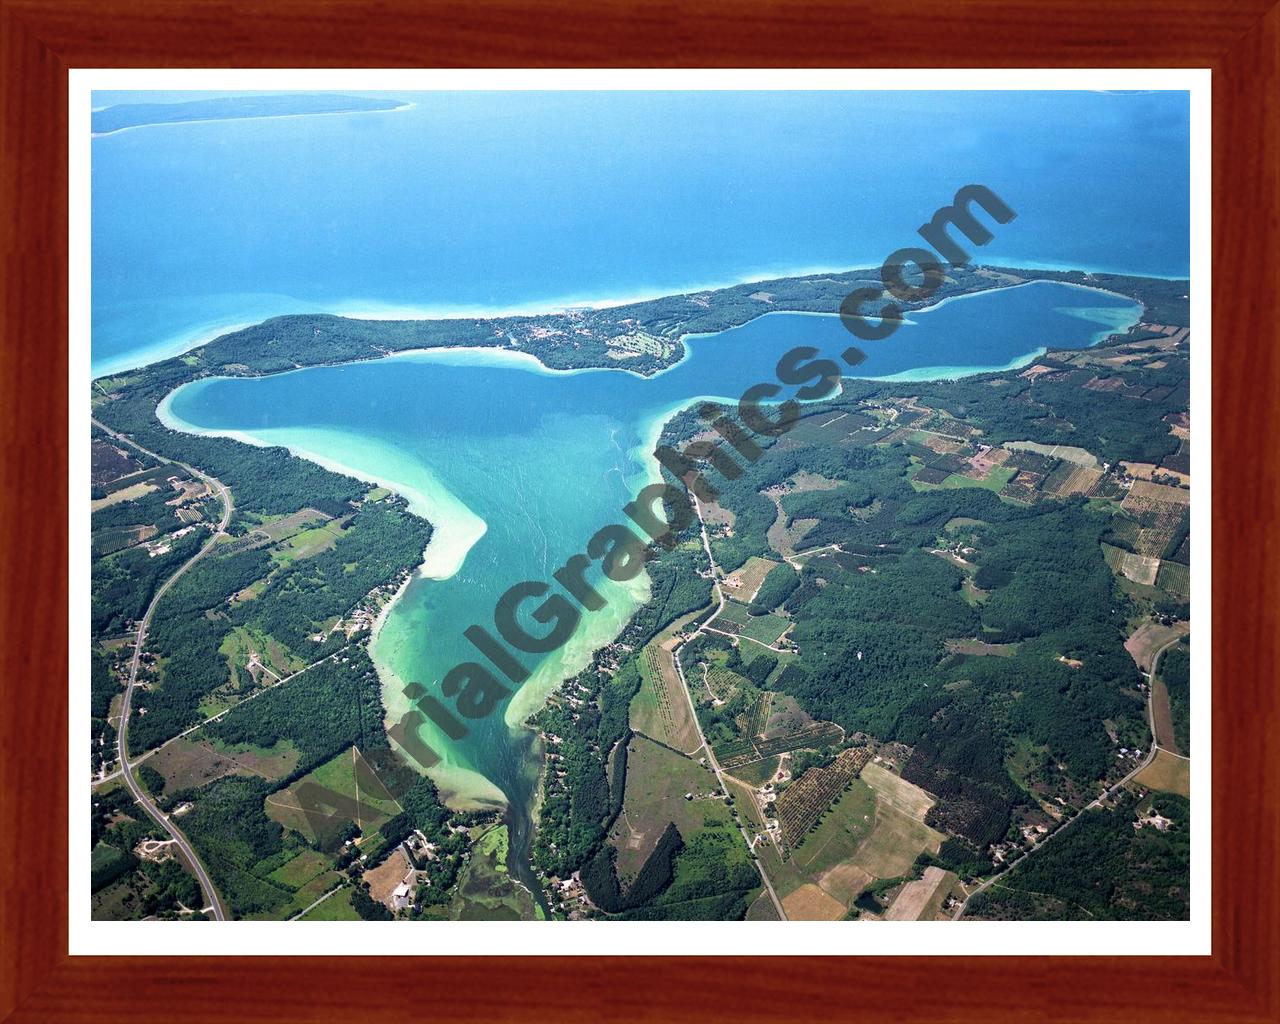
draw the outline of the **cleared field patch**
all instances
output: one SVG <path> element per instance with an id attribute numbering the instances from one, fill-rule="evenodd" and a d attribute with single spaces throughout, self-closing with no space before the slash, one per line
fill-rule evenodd
<path id="1" fill-rule="evenodd" d="M 1116 564 L 1112 566 L 1113 570 L 1133 582 L 1149 586 L 1155 585 L 1160 563 L 1158 558 L 1115 549 L 1120 552 L 1116 557 Z"/>
<path id="2" fill-rule="evenodd" d="M 1146 622 L 1135 631 L 1125 643 L 1125 649 L 1130 653 L 1139 669 L 1145 672 L 1150 672 L 1152 668 L 1152 660 L 1156 652 L 1171 640 L 1187 635 L 1190 631 L 1190 622 L 1180 621 L 1168 626 L 1155 622 Z"/>
<path id="3" fill-rule="evenodd" d="M 1043 492 L 1059 497 L 1065 497 L 1075 494 L 1088 494 L 1103 476 L 1102 469 L 1090 468 L 1064 462 L 1047 477 L 1042 486 Z"/>
<path id="4" fill-rule="evenodd" d="M 1164 682 L 1156 676 L 1151 681 L 1151 703 L 1153 724 L 1156 742 L 1158 746 L 1176 754 L 1182 753 L 1177 743 L 1168 691 Z"/>
<path id="5" fill-rule="evenodd" d="M 352 747 L 321 765 L 285 789 L 267 796 L 264 804 L 267 816 L 303 836 L 309 842 L 327 849 L 349 823 L 354 823 L 364 837 L 371 836 L 387 820 L 401 811 L 401 807 L 387 791 L 356 748 Z"/>
<path id="6" fill-rule="evenodd" d="M 1126 511 L 1137 512 L 1149 511 L 1153 505 L 1190 506 L 1190 489 L 1179 488 L 1144 480 L 1135 480 L 1130 489 L 1129 494 L 1122 504 Z"/>
<path id="7" fill-rule="evenodd" d="M 743 566 L 726 576 L 723 583 L 730 594 L 742 601 L 749 602 L 753 599 L 765 577 L 779 563 L 759 556 L 751 556 Z"/>
<path id="8" fill-rule="evenodd" d="M 816 724 L 815 720 L 808 714 L 794 697 L 784 693 L 774 693 L 766 720 L 763 736 L 770 739 L 801 730 Z"/>
<path id="9" fill-rule="evenodd" d="M 285 776 L 297 765 L 300 755 L 288 740 L 281 740 L 269 749 L 248 744 L 229 745 L 204 739 L 197 733 L 175 740 L 158 749 L 146 761 L 165 777 L 165 790 L 169 792 L 198 787 L 226 775 L 235 774 L 254 774 L 273 782 Z"/>
<path id="10" fill-rule="evenodd" d="M 248 769 L 237 765 L 230 758 L 218 753 L 206 742 L 183 737 L 168 743 L 144 762 L 161 773 L 165 779 L 165 789 L 171 792 L 198 787 L 230 774 L 249 774 Z"/>
<path id="11" fill-rule="evenodd" d="M 831 921 L 844 919 L 846 912 L 846 907 L 813 883 L 808 883 L 783 898 L 782 904 L 788 920 L 813 921 Z"/>
<path id="12" fill-rule="evenodd" d="M 298 890 L 331 868 L 331 859 L 318 851 L 306 850 L 268 874 L 268 879 Z"/>
<path id="13" fill-rule="evenodd" d="M 815 518 L 799 518 L 789 523 L 789 518 L 776 494 L 772 499 L 777 510 L 776 518 L 767 530 L 766 539 L 771 549 L 785 556 L 791 556 L 803 542 L 803 538 L 818 524 L 819 520 Z"/>
<path id="14" fill-rule="evenodd" d="M 802 843 L 792 851 L 790 863 L 820 884 L 823 889 L 849 905 L 875 877 L 858 860 L 858 852 L 875 828 L 877 817 L 877 802 L 874 790 L 856 778 L 833 805 L 814 831 L 805 836 Z"/>
<path id="15" fill-rule="evenodd" d="M 152 482 L 141 482 L 120 489 L 100 499 L 91 500 L 91 510 L 95 511 L 128 501 L 133 501 L 159 489 Z"/>
<path id="16" fill-rule="evenodd" d="M 394 891 L 407 877 L 411 877 L 411 866 L 401 849 L 397 848 L 377 866 L 365 872 L 364 879 L 369 885 L 369 894 L 372 899 L 394 911 L 393 896 Z"/>
<path id="17" fill-rule="evenodd" d="M 822 768 L 811 767 L 789 785 L 777 798 L 777 810 L 783 838 L 789 846 L 796 847 L 804 843 L 810 830 L 845 790 L 870 758 L 870 752 L 864 748 L 844 750 L 831 765 Z"/>
<path id="18" fill-rule="evenodd" d="M 940 489 L 971 488 L 976 487 L 998 492 L 1019 474 L 1018 468 L 1006 465 L 989 465 L 985 473 L 975 470 L 970 471 L 975 475 L 968 475 L 964 473 L 948 473 L 943 469 L 928 467 L 918 470 L 911 478 L 912 486 L 918 491 Z"/>
<path id="19" fill-rule="evenodd" d="M 732 816 L 722 800 L 708 798 L 717 788 L 715 778 L 710 769 L 643 736 L 635 735 L 628 745 L 627 773 L 622 809 L 608 838 L 617 851 L 617 868 L 620 879 L 629 879 L 640 869 L 668 824 L 674 822 L 687 842 L 705 826 L 707 819 L 727 820 Z"/>
<path id="20" fill-rule="evenodd" d="M 746 606 L 733 600 L 725 601 L 722 611 L 710 624 L 710 628 L 737 636 L 743 636 L 769 646 L 773 646 L 792 624 L 790 619 L 773 613 L 759 616 L 750 615 Z"/>
<path id="21" fill-rule="evenodd" d="M 104 439 L 96 438 L 91 443 L 91 483 L 93 487 L 104 487 L 113 481 L 143 470 L 142 464 L 136 460 L 124 449 Z"/>
<path id="22" fill-rule="evenodd" d="M 333 547 L 342 534 L 345 520 L 334 520 L 317 527 L 300 530 L 275 545 L 270 552 L 272 559 L 279 564 L 285 564 L 314 556 Z"/>
<path id="23" fill-rule="evenodd" d="M 962 529 L 978 527 L 985 527 L 991 525 L 986 521 L 969 517 L 958 516 L 950 519 L 944 526 L 944 530 L 951 532 Z"/>
<path id="24" fill-rule="evenodd" d="M 892 805 L 880 801 L 877 806 L 876 823 L 872 833 L 859 849 L 853 863 L 878 879 L 894 878 L 908 873 L 919 855 L 925 850 L 936 853 L 945 837 L 917 820 L 903 813 Z"/>
<path id="25" fill-rule="evenodd" d="M 922 789 L 894 774 L 875 761 L 868 764 L 862 769 L 861 776 L 864 781 L 875 790 L 879 799 L 884 803 L 922 823 L 927 812 L 934 804 L 934 799 Z"/>
<path id="26" fill-rule="evenodd" d="M 1080 447 L 1056 445 L 1046 445 L 1041 443 L 1029 441 L 1010 441 L 1004 443 L 1003 447 L 1011 451 L 1030 451 L 1054 459 L 1060 459 L 1078 466 L 1092 469 L 1098 467 L 1098 460 L 1093 454 Z"/>
<path id="27" fill-rule="evenodd" d="M 1020 645 L 1016 643 L 1009 643 L 995 644 L 973 639 L 949 639 L 944 641 L 944 645 L 950 653 L 977 656 L 1013 657 Z"/>
<path id="28" fill-rule="evenodd" d="M 776 921 L 780 920 L 772 899 L 768 891 L 764 889 L 747 910 L 745 919 L 749 921 Z"/>
<path id="29" fill-rule="evenodd" d="M 780 756 L 771 756 L 731 768 L 733 776 L 745 784 L 752 787 L 760 787 L 771 781 L 776 774 L 781 760 Z"/>
<path id="30" fill-rule="evenodd" d="M 721 527 L 731 531 L 736 521 L 736 515 L 732 510 L 722 506 L 717 502 L 701 503 L 702 519 L 708 526 Z"/>
<path id="31" fill-rule="evenodd" d="M 264 534 L 270 541 L 277 542 L 288 538 L 298 533 L 308 526 L 329 521 L 332 517 L 314 508 L 305 508 L 295 512 L 266 522 L 252 532 Z"/>
<path id="32" fill-rule="evenodd" d="M 1151 789 L 1174 793 L 1190 798 L 1190 761 L 1175 755 L 1164 749 L 1159 749 L 1151 763 L 1134 777 L 1134 782 Z"/>
<path id="33" fill-rule="evenodd" d="M 639 660 L 642 683 L 630 707 L 630 724 L 633 729 L 682 751 L 693 752 L 701 745 L 697 725 L 677 671 L 672 650 L 675 640 L 657 638 L 644 648 Z"/>
<path id="34" fill-rule="evenodd" d="M 926 867 L 921 879 L 911 881 L 904 886 L 883 917 L 888 921 L 911 921 L 935 919 L 948 892 L 956 877 L 953 873 L 935 866 Z"/>
<path id="35" fill-rule="evenodd" d="M 357 921 L 362 919 L 351 905 L 352 888 L 344 888 L 335 892 L 304 914 L 299 920 L 314 921 Z"/>

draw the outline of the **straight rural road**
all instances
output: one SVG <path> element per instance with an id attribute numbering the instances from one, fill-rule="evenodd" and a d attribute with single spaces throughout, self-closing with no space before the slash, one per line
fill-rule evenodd
<path id="1" fill-rule="evenodd" d="M 969 894 L 953 916 L 953 920 L 960 920 L 973 899 L 996 883 L 1026 858 L 1033 855 L 1068 828 L 1085 813 L 1100 806 L 1105 798 L 1114 795 L 1152 762 L 1160 748 L 1157 743 L 1152 698 L 1154 688 L 1151 684 L 1160 660 L 1166 650 L 1182 640 L 1183 636 L 1178 636 L 1165 643 L 1154 654 L 1152 660 L 1152 671 L 1148 678 L 1148 693 L 1147 710 L 1152 739 L 1147 755 L 1140 764 L 1083 808 L 1080 813 L 1065 822 L 1033 847 L 1016 864 L 1008 866 L 984 882 Z"/>
<path id="2" fill-rule="evenodd" d="M 121 774 L 134 799 L 166 832 L 175 842 L 201 885 L 206 903 L 216 920 L 226 920 L 225 910 L 215 887 L 193 847 L 178 827 L 163 813 L 135 779 L 129 758 L 127 740 L 132 698 L 148 628 L 158 603 L 175 582 L 210 551 L 225 533 L 234 510 L 231 494 L 221 482 L 185 464 L 174 462 L 146 449 L 93 419 L 92 423 L 114 438 L 164 463 L 180 466 L 200 479 L 222 499 L 224 507 L 222 519 L 205 545 L 160 585 L 148 606 L 139 624 L 127 681 L 121 704 L 118 737 L 118 754 Z"/>

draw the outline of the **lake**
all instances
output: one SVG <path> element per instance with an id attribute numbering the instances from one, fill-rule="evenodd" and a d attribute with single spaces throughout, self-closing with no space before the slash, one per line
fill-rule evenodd
<path id="1" fill-rule="evenodd" d="M 315 461 L 397 489 L 437 527 L 423 567 L 390 610 L 373 646 L 391 722 L 410 706 L 402 690 L 411 681 L 431 687 L 453 666 L 476 656 L 461 632 L 473 622 L 491 626 L 495 601 L 510 585 L 525 580 L 545 581 L 602 526 L 622 520 L 622 508 L 657 471 L 651 452 L 658 429 L 672 412 L 702 397 L 736 400 L 752 384 L 775 381 L 775 364 L 784 351 L 808 344 L 835 358 L 851 340 L 836 316 L 774 313 L 718 334 L 691 338 L 683 361 L 649 379 L 621 369 L 553 371 L 518 353 L 477 350 L 436 350 L 338 366 L 315 367 L 262 378 L 208 378 L 183 386 L 162 405 L 161 416 L 173 428 L 234 436 L 255 443 L 284 445 Z M 963 297 L 914 314 L 889 340 L 861 344 L 869 358 L 857 368 L 860 377 L 934 378 L 1018 365 L 1051 346 L 1087 346 L 1137 321 L 1140 308 L 1129 299 L 1087 288 L 1040 282 Z M 562 680 L 588 663 L 592 652 L 613 638 L 648 594 L 644 577 L 627 585 L 601 582 L 608 606 L 584 616 L 570 643 L 531 666 L 535 672 L 500 712 L 475 724 L 466 738 L 455 743 L 428 721 L 421 735 L 445 759 L 431 774 L 456 804 L 511 804 L 513 844 L 526 844 L 539 763 L 532 733 L 521 724 Z"/>

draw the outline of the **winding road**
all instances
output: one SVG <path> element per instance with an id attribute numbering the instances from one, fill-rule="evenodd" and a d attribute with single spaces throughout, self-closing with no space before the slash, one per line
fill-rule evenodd
<path id="1" fill-rule="evenodd" d="M 705 751 L 707 760 L 715 775 L 718 783 L 727 800 L 733 800 L 732 795 L 724 779 L 722 770 L 703 732 L 679 655 L 681 644 L 672 648 L 671 654 L 702 747 Z M 723 610 L 726 600 L 721 587 L 719 574 L 711 550 L 700 503 L 695 496 L 694 503 L 700 522 L 702 540 L 711 568 L 713 583 L 718 600 L 717 610 L 694 632 L 700 632 Z M 752 838 L 744 826 L 739 822 L 738 826 L 749 851 L 753 853 L 753 861 L 769 894 L 780 920 L 787 921 L 787 915 L 759 856 L 754 854 L 754 846 Z"/>
<path id="2" fill-rule="evenodd" d="M 184 563 L 158 587 L 139 624 L 127 681 L 121 703 L 119 728 L 117 736 L 120 772 L 134 799 L 165 831 L 176 844 L 201 885 L 206 905 L 216 920 L 227 920 L 226 912 L 215 887 L 190 842 L 168 816 L 162 812 L 136 780 L 129 760 L 127 739 L 132 699 L 148 628 L 158 603 L 173 584 L 194 565 L 207 555 L 225 533 L 234 510 L 233 499 L 228 489 L 216 479 L 188 465 L 170 460 L 150 451 L 93 419 L 92 423 L 113 438 L 163 463 L 178 466 L 200 479 L 221 498 L 224 508 L 222 519 L 208 540 L 197 553 Z"/>

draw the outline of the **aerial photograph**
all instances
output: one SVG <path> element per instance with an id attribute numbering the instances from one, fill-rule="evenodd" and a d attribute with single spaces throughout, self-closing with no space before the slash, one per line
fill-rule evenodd
<path id="1" fill-rule="evenodd" d="M 89 511 L 75 478 L 72 500 L 92 529 L 79 566 L 84 694 L 75 788 L 91 790 L 88 897 L 91 921 L 383 921 L 410 922 L 880 921 L 968 923 L 1191 920 L 1191 105 L 1188 91 L 724 89 L 356 90 L 323 91 L 95 90 L 90 113 L 91 346 L 71 399 L 88 405 Z"/>

